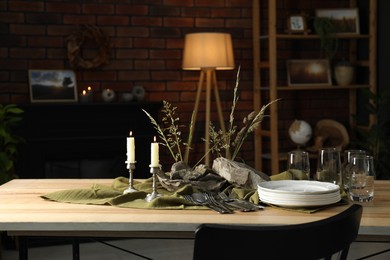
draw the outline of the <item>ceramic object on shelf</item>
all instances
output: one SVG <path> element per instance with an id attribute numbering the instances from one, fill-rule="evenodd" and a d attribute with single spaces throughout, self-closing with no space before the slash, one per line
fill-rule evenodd
<path id="1" fill-rule="evenodd" d="M 134 98 L 134 97 L 133 93 L 122 93 L 121 98 L 122 101 L 125 102 L 129 102 L 133 100 Z"/>
<path id="2" fill-rule="evenodd" d="M 114 90 L 110 89 L 104 89 L 101 94 L 102 98 L 105 102 L 112 102 L 115 98 L 116 94 L 115 94 Z"/>
<path id="3" fill-rule="evenodd" d="M 134 86 L 132 89 L 132 93 L 134 97 L 137 101 L 140 101 L 144 99 L 145 95 L 145 88 L 144 90 L 143 86 Z"/>
<path id="4" fill-rule="evenodd" d="M 353 80 L 354 74 L 354 68 L 350 62 L 346 61 L 342 61 L 338 63 L 337 63 L 334 68 L 334 75 L 336 82 L 339 86 L 347 86 L 351 84 Z"/>

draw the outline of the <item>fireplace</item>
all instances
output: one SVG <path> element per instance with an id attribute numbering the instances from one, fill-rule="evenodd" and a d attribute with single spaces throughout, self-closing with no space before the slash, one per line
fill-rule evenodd
<path id="1" fill-rule="evenodd" d="M 114 178 L 120 176 L 128 176 L 125 162 L 126 158 L 126 138 L 131 130 L 136 141 L 136 157 L 137 163 L 134 178 L 145 178 L 150 177 L 149 169 L 150 157 L 150 145 L 156 133 L 147 116 L 142 110 L 143 108 L 156 119 L 162 103 L 158 102 L 135 102 L 133 103 L 88 103 L 66 104 L 33 104 L 20 107 L 25 110 L 22 126 L 19 134 L 27 141 L 22 145 L 16 167 L 19 178 Z"/>

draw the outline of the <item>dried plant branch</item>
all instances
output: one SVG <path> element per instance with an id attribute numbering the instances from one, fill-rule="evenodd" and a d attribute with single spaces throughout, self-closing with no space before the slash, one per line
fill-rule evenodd
<path id="1" fill-rule="evenodd" d="M 167 132 L 166 136 L 168 136 L 167 141 L 173 152 L 174 147 L 176 151 L 176 152 L 174 156 L 175 161 L 183 161 L 183 159 L 181 149 L 181 145 L 182 143 L 180 127 L 182 127 L 177 123 L 180 121 L 179 117 L 176 117 L 176 111 L 177 107 L 172 107 L 172 105 L 166 101 L 163 101 L 163 107 L 162 111 L 165 115 L 162 120 L 166 128 L 162 129 Z"/>
<path id="2" fill-rule="evenodd" d="M 194 128 L 195 112 L 193 111 L 191 118 L 191 120 L 189 128 L 189 133 L 187 141 L 188 142 L 183 144 L 186 146 L 186 151 L 184 159 L 184 161 L 187 165 L 188 163 L 189 157 L 189 153 L 191 149 L 192 140 L 193 138 Z"/>
<path id="3" fill-rule="evenodd" d="M 169 150 L 173 158 L 175 158 L 175 154 L 172 149 L 167 139 L 163 130 L 158 124 L 154 118 L 146 111 L 143 109 L 142 109 L 144 113 L 148 116 L 151 121 L 151 122 L 156 130 L 159 136 L 163 141 L 162 145 L 166 146 Z"/>
<path id="4" fill-rule="evenodd" d="M 262 107 L 259 112 L 256 113 L 255 111 L 251 112 L 248 116 L 244 118 L 243 123 L 244 121 L 244 125 L 241 129 L 237 134 L 234 142 L 233 145 L 235 148 L 234 152 L 232 156 L 232 160 L 234 160 L 238 154 L 244 142 L 244 141 L 250 133 L 254 132 L 254 131 L 260 124 L 263 120 L 265 115 L 265 111 L 269 106 L 275 102 L 279 101 L 278 100 L 274 100 L 263 106 Z"/>

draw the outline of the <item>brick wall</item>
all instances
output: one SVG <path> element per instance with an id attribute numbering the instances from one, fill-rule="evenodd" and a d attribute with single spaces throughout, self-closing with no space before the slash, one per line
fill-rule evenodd
<path id="1" fill-rule="evenodd" d="M 251 111 L 252 103 L 252 63 L 251 0 L 135 0 L 105 1 L 96 0 L 86 1 L 67 1 L 47 0 L 27 1 L 3 0 L 0 4 L 0 103 L 13 103 L 24 104 L 30 102 L 29 96 L 28 69 L 71 69 L 67 56 L 67 37 L 77 29 L 79 25 L 94 25 L 101 29 L 108 35 L 111 44 L 110 63 L 100 68 L 90 69 L 75 69 L 79 92 L 89 85 L 93 87 L 95 102 L 101 102 L 100 93 L 104 88 L 111 88 L 118 94 L 131 91 L 133 86 L 140 85 L 146 89 L 145 101 L 168 101 L 178 108 L 180 120 L 187 126 L 193 109 L 197 82 L 199 75 L 199 71 L 185 71 L 181 70 L 183 40 L 186 33 L 205 31 L 226 32 L 232 34 L 236 65 L 241 65 L 240 101 L 236 117 L 240 119 Z M 224 113 L 227 119 L 230 109 L 236 71 L 221 71 L 217 74 Z M 197 125 L 196 146 L 192 155 L 193 161 L 197 161 L 203 152 L 201 139 L 204 127 L 203 116 L 199 115 Z M 88 59 L 96 56 L 96 44 L 87 42 L 83 47 L 83 58 Z M 250 141 L 251 136 L 243 150 L 242 156 L 250 165 L 253 161 L 253 148 Z M 217 112 L 212 114 L 213 121 L 217 122 Z M 204 105 L 200 103 L 200 111 L 204 112 Z"/>

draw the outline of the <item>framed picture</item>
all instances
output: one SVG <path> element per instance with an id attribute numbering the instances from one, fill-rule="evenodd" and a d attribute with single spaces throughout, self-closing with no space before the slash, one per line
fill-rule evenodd
<path id="1" fill-rule="evenodd" d="M 335 33 L 340 34 L 360 34 L 359 23 L 359 14 L 357 8 L 346 8 L 342 9 L 316 9 L 316 17 L 325 17 L 331 19 L 335 29 Z"/>
<path id="2" fill-rule="evenodd" d="M 290 15 L 287 20 L 287 32 L 290 33 L 306 33 L 307 31 L 306 18 L 302 15 L 298 15 Z"/>
<path id="3" fill-rule="evenodd" d="M 77 87 L 77 83 L 74 71 L 70 70 L 29 70 L 29 77 L 30 99 L 32 103 L 37 102 L 78 102 Z"/>
<path id="4" fill-rule="evenodd" d="M 331 80 L 331 76 L 328 59 L 322 59 L 320 60 L 288 60 L 287 63 L 288 85 L 291 86 L 300 86 L 304 85 L 317 86 L 326 86 L 332 84 Z"/>

